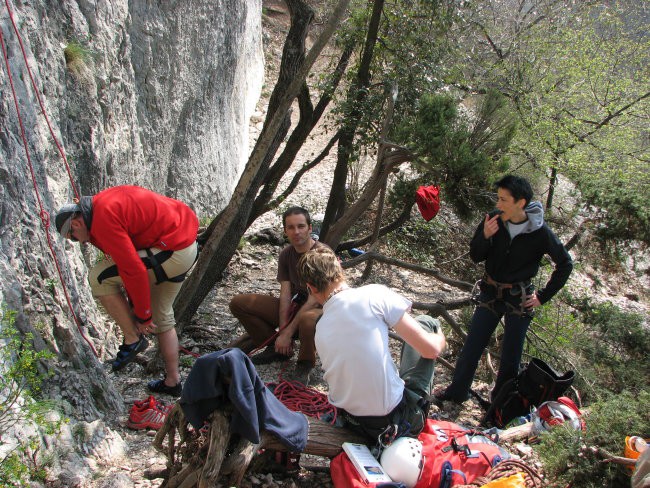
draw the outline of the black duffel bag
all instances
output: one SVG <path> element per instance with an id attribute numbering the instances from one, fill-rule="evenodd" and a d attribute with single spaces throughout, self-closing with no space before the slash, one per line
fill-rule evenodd
<path id="1" fill-rule="evenodd" d="M 573 382 L 575 374 L 572 370 L 561 375 L 541 359 L 533 358 L 530 362 L 524 365 L 517 377 L 506 381 L 496 394 L 481 423 L 485 425 L 493 425 L 499 428 L 504 428 L 509 422 L 517 417 L 528 415 L 533 407 L 537 407 L 546 401 L 554 400 L 563 395 Z"/>

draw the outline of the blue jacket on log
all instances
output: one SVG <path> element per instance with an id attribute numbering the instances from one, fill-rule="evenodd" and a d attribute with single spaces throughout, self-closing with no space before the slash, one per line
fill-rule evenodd
<path id="1" fill-rule="evenodd" d="M 202 356 L 198 358 L 187 378 L 181 394 L 180 405 L 186 417 L 195 429 L 201 428 L 211 413 L 222 406 L 227 399 L 233 404 L 234 408 L 229 431 L 240 435 L 253 443 L 260 443 L 260 430 L 267 430 L 275 435 L 291 452 L 304 452 L 308 436 L 308 421 L 302 413 L 291 411 L 275 397 L 273 393 L 264 385 L 250 359 L 238 348 L 229 348 Z"/>

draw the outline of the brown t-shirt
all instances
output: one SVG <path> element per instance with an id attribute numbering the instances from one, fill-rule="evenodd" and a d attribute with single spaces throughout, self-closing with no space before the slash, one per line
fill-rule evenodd
<path id="1" fill-rule="evenodd" d="M 280 253 L 278 263 L 277 281 L 280 282 L 285 281 L 289 281 L 291 285 L 291 294 L 292 296 L 300 291 L 306 294 L 307 290 L 305 284 L 301 282 L 298 275 L 297 266 L 299 259 L 305 253 L 298 253 L 292 245 L 287 245 Z M 315 241 L 310 250 L 325 246 L 326 247 L 330 247 L 319 241 Z"/>

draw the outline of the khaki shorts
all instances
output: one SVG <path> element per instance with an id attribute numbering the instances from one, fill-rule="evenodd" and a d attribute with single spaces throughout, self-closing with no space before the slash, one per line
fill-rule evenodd
<path id="1" fill-rule="evenodd" d="M 148 269 L 150 288 L 152 319 L 157 328 L 154 333 L 158 334 L 170 330 L 175 327 L 175 320 L 173 308 L 173 304 L 183 282 L 174 282 L 166 281 L 158 284 L 153 271 Z M 123 292 L 123 282 L 119 275 L 104 279 L 100 283 L 98 277 L 109 268 L 116 265 L 110 257 L 106 257 L 95 265 L 89 272 L 89 280 L 93 296 L 96 297 L 119 294 Z M 197 246 L 195 241 L 193 244 L 181 250 L 175 251 L 161 266 L 169 278 L 173 278 L 189 271 L 196 259 L 197 251 Z M 137 253 L 142 257 L 147 257 L 146 250 L 142 250 Z M 157 248 L 150 248 L 155 255 L 162 251 Z"/>

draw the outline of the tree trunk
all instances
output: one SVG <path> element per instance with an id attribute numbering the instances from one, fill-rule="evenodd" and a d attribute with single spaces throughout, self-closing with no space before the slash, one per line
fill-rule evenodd
<path id="1" fill-rule="evenodd" d="M 344 49 L 328 86 L 315 108 L 312 107 L 309 91 L 306 83 L 304 84 L 299 97 L 300 119 L 296 127 L 293 131 L 283 151 L 265 178 L 263 187 L 256 198 L 248 223 L 249 226 L 261 215 L 272 208 L 269 203 L 281 179 L 293 163 L 298 152 L 330 103 L 334 93 L 339 84 L 346 69 L 353 51 L 351 45 Z M 289 194 L 285 190 L 284 198 Z M 293 185 L 291 192 L 295 186 Z"/>
<path id="2" fill-rule="evenodd" d="M 348 92 L 347 100 L 351 108 L 344 120 L 344 125 L 339 131 L 338 157 L 331 189 L 321 230 L 321 239 L 328 243 L 330 226 L 338 220 L 346 206 L 345 189 L 348 172 L 348 167 L 353 150 L 353 144 L 361 114 L 361 104 L 367 96 L 367 89 L 370 83 L 370 67 L 372 61 L 384 4 L 384 0 L 374 0 L 373 9 L 369 23 L 363 53 L 355 81 Z"/>
<path id="3" fill-rule="evenodd" d="M 551 210 L 553 203 L 555 187 L 557 183 L 557 179 L 558 171 L 556 167 L 551 167 L 551 175 L 550 177 L 548 191 L 546 203 L 546 208 L 545 206 L 547 212 Z"/>
<path id="4" fill-rule="evenodd" d="M 350 228 L 361 216 L 366 209 L 370 206 L 381 189 L 384 181 L 395 167 L 404 162 L 410 161 L 413 156 L 407 149 L 394 149 L 390 151 L 387 150 L 381 164 L 376 165 L 361 195 L 330 228 L 323 240 L 333 249 L 335 249 L 344 235 Z"/>
<path id="5" fill-rule="evenodd" d="M 340 0 L 333 11 L 327 24 L 288 86 L 276 86 L 274 90 L 279 93 L 276 111 L 271 116 L 267 115 L 267 119 L 229 203 L 217 218 L 217 222 L 212 233 L 206 241 L 195 268 L 183 285 L 175 303 L 175 310 L 179 329 L 188 324 L 202 302 L 219 278 L 236 250 L 240 239 L 244 232 L 255 196 L 268 168 L 264 166 L 267 153 L 293 101 L 298 94 L 312 66 L 345 14 L 349 0 Z"/>
<path id="6" fill-rule="evenodd" d="M 414 197 L 412 200 L 406 201 L 402 210 L 395 220 L 386 225 L 379 230 L 379 236 L 383 236 L 399 228 L 410 219 L 411 211 L 415 202 Z M 337 251 L 342 251 L 347 250 L 368 244 L 372 241 L 372 235 L 369 235 L 362 238 L 340 243 L 337 247 Z"/>
<path id="7" fill-rule="evenodd" d="M 388 173 L 384 173 L 382 178 L 376 215 L 371 238 L 371 245 L 370 250 L 375 251 L 376 249 L 385 203 L 388 180 Z M 380 137 L 382 141 L 387 138 L 389 129 L 392 123 L 394 108 L 398 92 L 398 88 L 393 86 L 389 95 L 386 113 L 384 120 Z M 387 149 L 386 144 L 380 143 L 377 158 L 377 166 L 383 166 Z M 371 258 L 367 263 L 362 275 L 362 280 L 367 280 L 372 273 L 373 261 Z"/>

